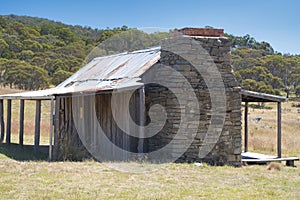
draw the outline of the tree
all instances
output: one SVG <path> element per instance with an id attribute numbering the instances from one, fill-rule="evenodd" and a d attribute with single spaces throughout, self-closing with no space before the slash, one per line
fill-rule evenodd
<path id="1" fill-rule="evenodd" d="M 18 59 L 23 60 L 28 62 L 33 58 L 34 54 L 31 50 L 24 50 L 18 54 L 17 57 Z"/>
<path id="2" fill-rule="evenodd" d="M 52 84 L 57 85 L 61 83 L 68 78 L 74 73 L 66 71 L 65 71 L 61 69 L 57 70 L 53 75 L 52 82 Z"/>
<path id="3" fill-rule="evenodd" d="M 0 40 L 0 57 L 2 57 L 2 54 L 6 51 L 8 50 L 9 46 L 6 42 L 5 40 L 1 39 Z"/>
<path id="4" fill-rule="evenodd" d="M 60 59 L 54 59 L 52 60 L 48 59 L 46 64 L 44 65 L 44 69 L 47 71 L 49 76 L 52 77 L 53 77 L 54 73 L 58 70 L 60 69 L 63 70 L 67 70 L 68 68 L 68 67 L 64 61 Z"/>
<path id="5" fill-rule="evenodd" d="M 0 16 L 0 27 L 2 28 L 6 28 L 8 24 L 6 18 L 2 16 Z"/>
<path id="6" fill-rule="evenodd" d="M 296 95 L 299 97 L 300 97 L 300 85 L 298 85 L 295 90 Z"/>
<path id="7" fill-rule="evenodd" d="M 270 94 L 274 94 L 279 95 L 279 91 L 272 88 L 273 87 L 269 85 L 264 82 L 260 81 L 258 81 L 251 79 L 246 79 L 242 81 L 242 88 L 245 89 L 258 92 L 266 93 Z"/>
<path id="8" fill-rule="evenodd" d="M 242 80 L 249 79 L 255 80 L 258 82 L 263 82 L 267 85 L 270 85 L 272 88 L 277 89 L 283 88 L 283 84 L 280 78 L 276 77 L 275 77 L 265 68 L 261 66 L 254 66 L 253 68 L 247 69 L 242 70 L 238 71 L 239 75 L 240 76 Z"/>
<path id="9" fill-rule="evenodd" d="M 65 28 L 61 27 L 57 29 L 57 36 L 61 39 L 67 44 L 74 42 L 76 39 L 76 37 L 74 33 L 73 34 L 69 28 Z"/>
<path id="10" fill-rule="evenodd" d="M 30 64 L 26 62 L 17 60 L 16 59 L 12 60 L 6 59 L 0 59 L 1 73 L 1 83 L 5 86 L 9 85 L 12 89 L 14 87 L 19 89 L 32 90 L 47 88 L 49 85 L 49 79 L 46 71 L 36 66 Z"/>
<path id="11" fill-rule="evenodd" d="M 9 70 L 6 75 L 7 75 L 7 79 L 10 85 L 11 86 L 15 86 L 19 89 L 32 90 L 43 89 L 48 87 L 49 85 L 49 79 L 46 71 L 38 67 L 23 63 L 23 65 L 21 66 L 17 66 L 14 68 Z"/>
<path id="12" fill-rule="evenodd" d="M 242 88 L 248 90 L 255 91 L 257 88 L 257 82 L 255 80 L 251 79 L 245 79 L 243 80 L 242 81 Z"/>
<path id="13" fill-rule="evenodd" d="M 270 44 L 264 41 L 260 43 L 261 42 L 258 42 L 252 37 L 248 34 L 247 34 L 244 36 L 234 36 L 230 34 L 225 34 L 225 36 L 231 38 L 232 40 L 232 48 L 235 49 L 239 47 L 244 47 L 249 49 L 253 49 L 262 50 L 267 54 L 274 54 L 274 50 Z"/>
<path id="14" fill-rule="evenodd" d="M 38 52 L 42 50 L 43 48 L 43 46 L 39 43 L 35 41 L 30 39 L 27 39 L 23 41 L 23 48 L 26 50 L 30 50 L 34 52 Z"/>

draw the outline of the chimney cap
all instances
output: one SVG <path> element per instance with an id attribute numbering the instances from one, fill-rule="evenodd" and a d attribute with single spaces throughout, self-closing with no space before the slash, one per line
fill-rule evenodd
<path id="1" fill-rule="evenodd" d="M 188 27 L 180 29 L 177 31 L 183 34 L 183 35 L 194 36 L 198 36 L 215 37 L 224 37 L 224 29 L 206 28 L 195 28 Z"/>

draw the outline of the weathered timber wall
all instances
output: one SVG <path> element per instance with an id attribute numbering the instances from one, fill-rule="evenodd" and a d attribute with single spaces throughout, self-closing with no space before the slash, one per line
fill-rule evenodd
<path id="1" fill-rule="evenodd" d="M 127 134 L 119 128 L 113 116 L 111 105 L 111 98 L 112 94 L 98 94 L 82 96 L 58 97 L 56 101 L 56 112 L 58 113 L 55 118 L 54 153 L 54 159 L 61 160 L 80 160 L 93 157 L 93 156 L 100 160 L 109 160 L 104 157 L 106 156 L 101 156 L 99 151 L 104 150 L 112 153 L 113 156 L 112 160 L 126 160 L 127 152 L 138 152 L 138 139 Z M 138 90 L 132 96 L 130 103 L 130 116 L 124 117 L 124 123 L 130 117 L 137 123 L 139 123 L 139 95 Z M 121 91 L 116 99 L 119 106 L 114 110 L 116 115 L 118 115 L 123 112 L 125 107 L 123 97 L 130 94 Z M 109 144 L 107 143 L 102 143 L 101 133 L 102 131 L 105 135 L 115 147 L 105 146 L 107 147 L 100 146 Z M 116 148 L 124 149 L 123 155 L 113 155 Z M 130 130 L 134 132 L 138 130 Z"/>

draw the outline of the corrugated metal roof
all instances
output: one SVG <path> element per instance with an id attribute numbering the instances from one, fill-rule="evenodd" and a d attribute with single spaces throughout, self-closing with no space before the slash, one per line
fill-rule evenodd
<path id="1" fill-rule="evenodd" d="M 159 60 L 160 56 L 160 47 L 156 47 L 154 48 L 148 49 L 126 53 L 119 54 L 101 57 L 96 58 L 94 59 L 84 67 L 58 86 L 59 87 L 65 87 L 71 83 L 78 82 L 93 80 L 97 81 L 108 80 L 114 80 L 128 78 L 134 78 L 139 77 L 146 71 L 154 64 Z"/>
<path id="2" fill-rule="evenodd" d="M 288 100 L 287 98 L 282 96 L 274 95 L 263 93 L 252 91 L 242 89 L 241 91 L 242 99 L 243 102 L 284 102 Z"/>
<path id="3" fill-rule="evenodd" d="M 20 99 L 35 100 L 39 99 L 50 100 L 52 97 L 55 90 L 54 87 L 53 89 L 49 89 L 36 91 L 32 91 L 19 93 L 8 94 L 0 95 L 0 99 Z"/>
<path id="4" fill-rule="evenodd" d="M 69 78 L 56 87 L 52 89 L 5 95 L 0 95 L 0 98 L 33 99 L 50 99 L 51 95 L 56 95 L 79 92 L 92 91 L 96 92 L 97 91 L 119 89 L 142 85 L 139 77 L 143 74 L 160 59 L 160 47 L 151 48 L 137 51 L 135 51 L 95 58 Z"/>
<path id="5" fill-rule="evenodd" d="M 160 47 L 156 47 L 148 49 L 118 54 L 95 58 L 89 63 L 78 71 L 73 75 L 55 88 L 60 91 L 54 94 L 60 94 L 77 92 L 92 91 L 98 91 L 118 89 L 124 88 L 128 87 L 141 85 L 139 77 L 143 74 L 153 65 L 160 59 Z"/>

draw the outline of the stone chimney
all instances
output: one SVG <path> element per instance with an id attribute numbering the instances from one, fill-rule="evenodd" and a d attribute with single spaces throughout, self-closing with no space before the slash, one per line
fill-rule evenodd
<path id="1" fill-rule="evenodd" d="M 170 135 L 176 135 L 179 127 L 188 127 L 186 133 L 191 130 L 195 130 L 196 136 L 189 134 L 185 134 L 186 141 L 193 141 L 189 148 L 184 150 L 186 152 L 176 161 L 181 162 L 192 162 L 199 161 L 206 162 L 212 165 L 226 165 L 241 166 L 241 146 L 242 142 L 241 127 L 241 97 L 239 85 L 232 73 L 230 48 L 232 39 L 224 37 L 224 29 L 202 28 L 184 28 L 176 31 L 173 37 L 163 40 L 161 47 L 161 53 L 160 64 L 173 68 L 185 77 L 193 88 L 197 98 L 200 111 L 200 119 L 197 114 L 190 112 L 193 109 L 187 109 L 191 105 L 190 102 L 195 102 L 191 96 L 184 92 L 178 94 L 184 97 L 185 102 L 183 111 L 175 102 L 177 102 L 176 97 L 163 89 L 158 91 L 157 87 L 147 88 L 147 97 L 158 102 L 163 99 L 166 110 L 170 110 L 172 114 L 168 115 L 167 122 L 173 125 L 163 127 L 164 128 L 156 139 L 149 139 L 148 149 L 155 149 L 159 148 L 165 144 L 176 141 L 174 144 L 178 144 L 176 152 L 183 152 L 182 137 L 177 142 L 175 137 L 170 137 Z M 160 77 L 162 83 L 166 78 L 173 86 L 186 87 L 185 82 L 180 79 L 177 73 L 172 73 L 162 67 L 157 70 L 158 75 L 151 74 L 151 77 Z M 184 125 L 178 120 L 183 112 L 189 118 Z M 185 87 L 183 91 L 189 91 Z"/>
<path id="2" fill-rule="evenodd" d="M 224 37 L 224 29 L 206 28 L 181 28 L 183 29 L 179 29 L 178 32 L 184 35 L 192 36 L 196 36 L 213 37 Z"/>

